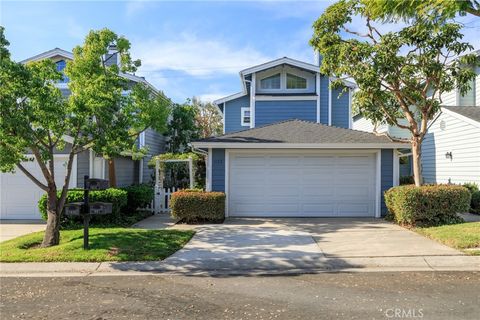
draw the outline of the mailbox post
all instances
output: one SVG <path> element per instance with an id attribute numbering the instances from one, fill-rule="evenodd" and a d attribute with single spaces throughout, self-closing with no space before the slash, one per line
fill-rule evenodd
<path id="1" fill-rule="evenodd" d="M 65 205 L 65 214 L 71 216 L 82 216 L 84 224 L 84 230 L 83 234 L 84 242 L 83 246 L 86 251 L 89 247 L 89 222 L 92 214 L 99 215 L 112 213 L 113 203 L 97 202 L 90 202 L 89 195 L 90 190 L 102 190 L 107 189 L 109 185 L 108 180 L 100 179 L 90 179 L 88 175 L 84 175 L 84 195 L 83 202 L 77 202 L 69 203 Z"/>

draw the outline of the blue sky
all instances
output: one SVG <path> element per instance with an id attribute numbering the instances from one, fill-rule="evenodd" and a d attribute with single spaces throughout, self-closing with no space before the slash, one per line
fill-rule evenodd
<path id="1" fill-rule="evenodd" d="M 101 2 L 91 1 L 32 1 L 0 1 L 0 22 L 6 29 L 6 35 L 11 44 L 10 50 L 14 59 L 21 60 L 56 47 L 68 50 L 79 44 L 90 29 L 109 28 L 131 40 L 133 58 L 140 58 L 143 64 L 138 73 L 144 77 L 176 102 L 182 102 L 187 98 L 195 96 L 210 100 L 240 91 L 239 71 L 244 68 L 285 56 L 313 63 L 313 52 L 307 41 L 311 38 L 311 25 L 331 2 L 325 1 L 290 2 L 286 1 L 277 2 L 269 1 L 258 2 L 250 1 L 232 2 L 228 1 L 197 1 L 193 2 L 177 1 L 105 1 Z M 479 31 L 480 22 L 471 16 L 464 18 L 466 39 L 480 49 Z"/>

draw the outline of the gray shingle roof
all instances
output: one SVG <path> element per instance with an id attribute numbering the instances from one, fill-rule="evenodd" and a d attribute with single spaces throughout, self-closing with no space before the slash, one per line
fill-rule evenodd
<path id="1" fill-rule="evenodd" d="M 399 143 L 393 142 L 385 136 L 378 136 L 372 133 L 330 126 L 312 122 L 294 119 L 296 120 L 289 120 L 251 129 L 230 133 L 220 136 L 197 140 L 197 142 L 241 143 L 280 143 L 303 144 L 350 144 L 354 143 L 363 144 L 380 144 Z"/>
<path id="2" fill-rule="evenodd" d="M 442 108 L 444 108 L 451 111 L 471 119 L 476 121 L 480 123 L 480 106 L 446 106 Z"/>

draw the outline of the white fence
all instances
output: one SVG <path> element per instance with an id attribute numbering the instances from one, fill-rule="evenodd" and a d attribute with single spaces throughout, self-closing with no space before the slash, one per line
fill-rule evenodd
<path id="1" fill-rule="evenodd" d="M 171 196 L 174 192 L 178 190 L 178 189 L 174 187 L 172 188 L 161 188 L 155 187 L 155 194 L 153 203 L 154 213 L 166 213 L 170 212 L 170 204 Z"/>

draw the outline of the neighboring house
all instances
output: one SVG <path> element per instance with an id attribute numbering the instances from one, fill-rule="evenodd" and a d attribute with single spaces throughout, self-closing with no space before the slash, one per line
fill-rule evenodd
<path id="1" fill-rule="evenodd" d="M 208 151 L 207 170 L 207 190 L 226 192 L 226 216 L 330 217 L 379 217 L 386 212 L 383 196 L 383 192 L 398 183 L 396 148 L 408 148 L 409 144 L 392 142 L 387 138 L 351 129 L 351 92 L 355 84 L 344 81 L 346 92 L 339 96 L 342 89 L 329 89 L 330 78 L 319 73 L 319 65 L 302 62 L 285 57 L 241 71 L 242 92 L 214 101 L 223 113 L 224 125 L 224 135 L 195 141 L 193 147 Z"/>
<path id="2" fill-rule="evenodd" d="M 441 110 L 429 124 L 428 132 L 422 145 L 422 172 L 425 183 L 459 183 L 474 182 L 480 185 L 480 144 L 478 124 L 478 113 L 480 109 L 480 67 L 475 67 L 476 77 L 470 84 L 470 90 L 463 95 L 457 90 L 443 93 L 441 97 Z M 411 134 L 408 130 L 389 125 L 380 125 L 375 130 L 380 133 L 388 133 L 391 137 L 404 138 L 409 138 Z M 369 132 L 374 132 L 374 124 L 360 115 L 356 115 L 353 119 L 353 129 Z M 400 176 L 411 175 L 411 156 L 403 157 L 400 166 Z M 406 119 L 401 119 L 402 124 L 407 124 Z M 480 55 L 480 49 L 475 52 Z"/>
<path id="3" fill-rule="evenodd" d="M 44 192 L 21 172 L 18 170 L 14 173 L 0 173 L 0 219 L 39 219 L 40 214 L 36 204 Z M 125 156 L 115 158 L 115 168 L 118 187 L 145 182 L 150 182 L 154 171 L 148 167 L 148 162 L 152 156 L 163 152 L 165 140 L 162 135 L 151 129 L 148 129 L 139 136 L 139 146 L 147 146 L 149 150 L 147 156 L 140 160 L 135 161 L 131 157 Z M 90 149 L 76 155 L 73 164 L 70 188 L 83 187 L 83 178 L 85 174 L 95 178 L 108 178 L 108 163 L 104 158 L 95 154 Z M 67 61 L 73 59 L 73 53 L 56 48 L 22 61 L 22 63 L 45 59 L 51 59 L 57 64 L 57 70 L 62 71 L 65 67 Z M 67 147 L 63 150 L 59 150 L 55 156 L 56 180 L 57 186 L 63 186 L 64 175 L 61 174 L 65 167 L 69 150 L 67 140 Z M 39 179 L 44 180 L 39 167 L 36 161 L 24 163 L 24 166 Z M 132 83 L 141 82 L 156 90 L 144 78 L 129 74 L 121 74 L 126 78 L 132 81 Z M 64 95 L 69 95 L 68 78 L 65 78 L 57 84 Z M 119 63 L 114 55 L 108 60 L 108 64 Z"/>
<path id="4" fill-rule="evenodd" d="M 428 132 L 422 145 L 422 169 L 424 181 L 428 183 L 448 183 L 461 184 L 471 182 L 480 184 L 480 67 L 475 67 L 476 77 L 470 84 L 470 90 L 463 95 L 457 90 L 443 94 L 441 98 L 442 106 L 441 110 L 429 124 Z M 480 55 L 480 49 L 475 52 Z"/>

